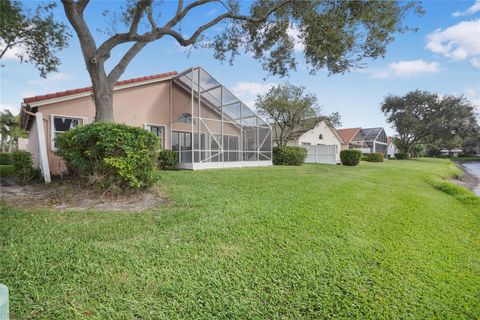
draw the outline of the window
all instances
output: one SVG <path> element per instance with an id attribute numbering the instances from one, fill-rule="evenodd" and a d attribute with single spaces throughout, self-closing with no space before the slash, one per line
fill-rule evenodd
<path id="1" fill-rule="evenodd" d="M 161 146 L 163 150 L 165 146 L 165 126 L 155 125 L 150 125 L 146 124 L 145 127 L 145 129 L 149 131 L 154 133 L 157 137 L 159 137 L 161 141 Z"/>
<path id="2" fill-rule="evenodd" d="M 323 139 L 323 135 L 321 133 L 319 136 L 320 141 L 321 140 Z"/>
<path id="3" fill-rule="evenodd" d="M 51 143 L 51 147 L 54 152 L 57 146 L 56 142 L 56 138 L 61 134 L 69 130 L 77 127 L 84 124 L 87 118 L 71 117 L 59 116 L 51 115 L 51 126 L 52 131 L 51 138 L 52 139 Z"/>
<path id="4" fill-rule="evenodd" d="M 187 113 L 183 113 L 177 120 L 178 123 L 190 123 L 192 122 L 192 118 L 191 114 Z"/>

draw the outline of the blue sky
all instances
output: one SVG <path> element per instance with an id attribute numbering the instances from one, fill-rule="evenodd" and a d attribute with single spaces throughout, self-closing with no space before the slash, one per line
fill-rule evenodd
<path id="1" fill-rule="evenodd" d="M 199 65 L 228 87 L 249 105 L 253 104 L 256 94 L 266 92 L 270 86 L 287 80 L 296 85 L 303 85 L 317 96 L 326 113 L 337 111 L 341 113 L 344 127 L 363 127 L 384 126 L 388 133 L 394 134 L 380 110 L 381 101 L 387 94 L 402 95 L 413 89 L 427 90 L 441 94 L 462 94 L 480 106 L 480 0 L 474 1 L 424 1 L 426 14 L 420 17 L 412 15 L 405 20 L 408 25 L 418 27 L 420 31 L 396 35 L 396 39 L 388 48 L 385 58 L 366 62 L 366 68 L 341 75 L 328 76 L 325 70 L 311 76 L 301 62 L 297 71 L 291 71 L 289 77 L 284 79 L 270 76 L 262 69 L 259 63 L 247 55 L 238 56 L 233 65 L 216 61 L 211 51 L 204 49 L 194 49 L 189 52 L 175 43 L 172 39 L 165 38 L 148 45 L 129 66 L 121 79 L 172 71 L 181 71 L 190 67 Z M 58 73 L 52 73 L 45 79 L 40 78 L 37 71 L 32 65 L 19 63 L 11 52 L 1 63 L 5 66 L 0 69 L 0 109 L 10 109 L 17 114 L 23 97 L 42 94 L 91 85 L 75 34 L 68 48 L 58 54 L 62 62 Z M 95 31 L 107 22 L 100 12 L 106 9 L 116 9 L 122 1 L 95 1 L 87 8 L 86 19 L 98 43 L 107 37 Z M 182 26 L 182 32 L 187 33 L 202 19 L 207 19 L 221 11 L 214 5 L 210 5 L 194 13 Z M 167 12 L 177 3 L 167 1 L 161 12 Z M 67 21 L 61 6 L 56 11 L 57 18 Z M 121 55 L 123 48 L 112 53 L 112 62 Z M 302 62 L 301 48 L 302 43 L 297 42 L 298 58 Z M 28 1 L 26 6 L 35 6 L 36 2 Z M 217 30 L 213 29 L 208 34 L 212 34 Z"/>

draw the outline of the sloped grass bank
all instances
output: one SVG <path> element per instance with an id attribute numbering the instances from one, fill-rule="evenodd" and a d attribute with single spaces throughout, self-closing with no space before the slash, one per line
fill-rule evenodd
<path id="1" fill-rule="evenodd" d="M 0 281 L 10 286 L 12 317 L 17 320 L 32 317 L 39 319 L 175 319 L 179 318 L 254 319 L 276 318 L 331 319 L 475 318 L 480 316 L 478 297 L 480 285 L 480 208 L 434 185 L 457 172 L 448 160 L 423 159 L 377 163 L 363 163 L 358 167 L 311 165 L 293 167 L 251 168 L 194 172 L 163 172 L 161 184 L 170 200 L 169 204 L 144 212 L 56 212 L 45 210 L 22 210 L 2 208 L 0 216 Z"/>

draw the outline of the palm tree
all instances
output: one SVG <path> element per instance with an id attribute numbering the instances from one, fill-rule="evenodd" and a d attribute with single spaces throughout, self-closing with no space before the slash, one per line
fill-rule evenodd
<path id="1" fill-rule="evenodd" d="M 18 142 L 19 138 L 28 138 L 28 132 L 22 129 L 20 125 L 20 120 L 19 115 L 15 117 L 16 122 L 12 123 L 9 132 L 9 138 L 10 136 L 9 145 L 9 152 L 13 151 L 12 150 L 12 144 L 13 146 L 14 144 L 17 151 L 19 147 Z"/>
<path id="2" fill-rule="evenodd" d="M 2 112 L 0 112 L 0 135 L 1 133 L 0 145 L 1 151 L 4 152 L 6 151 L 6 145 L 11 133 L 11 129 L 17 126 L 20 128 L 19 121 L 18 123 L 17 117 L 15 117 L 9 110 L 5 110 Z M 12 146 L 13 142 L 11 138 L 10 137 L 9 147 L 9 151 L 11 151 Z"/>

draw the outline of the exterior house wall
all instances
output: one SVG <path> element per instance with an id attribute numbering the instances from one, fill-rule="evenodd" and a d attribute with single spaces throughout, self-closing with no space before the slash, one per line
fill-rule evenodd
<path id="1" fill-rule="evenodd" d="M 394 144 L 393 143 L 389 143 L 391 144 L 388 144 L 387 155 L 393 158 L 394 156 L 395 158 L 395 153 L 399 153 L 398 152 Z"/>
<path id="2" fill-rule="evenodd" d="M 340 162 L 340 151 L 342 147 L 342 142 L 337 136 L 333 130 L 325 121 L 320 121 L 313 129 L 302 134 L 297 140 L 288 142 L 287 145 L 292 146 L 301 146 L 305 144 L 316 145 L 336 145 L 336 160 Z M 319 139 L 320 135 L 322 135 L 322 139 Z"/>
<path id="3" fill-rule="evenodd" d="M 176 121 L 185 113 L 191 114 L 191 93 L 175 84 L 170 80 L 164 81 L 116 90 L 113 97 L 114 115 L 115 122 L 143 128 L 146 124 L 164 126 L 165 130 L 164 145 L 166 149 L 171 149 L 171 131 L 192 131 L 192 123 L 183 123 Z M 55 155 L 52 140 L 52 115 L 61 116 L 83 118 L 85 123 L 94 122 L 95 106 L 90 96 L 85 96 L 77 98 L 49 104 L 38 107 L 38 111 L 42 113 L 45 127 L 45 134 L 49 166 L 52 174 L 57 175 L 67 170 L 61 158 Z M 201 117 L 212 119 L 206 121 L 213 134 L 221 134 L 221 114 L 217 113 L 202 103 Z M 27 150 L 32 153 L 35 165 L 39 166 L 38 138 L 35 123 L 33 123 L 30 132 Z M 240 136 L 240 128 L 234 124 L 224 122 L 224 134 Z M 194 131 L 197 132 L 199 126 L 194 123 Z M 206 129 L 201 127 L 199 131 L 207 133 Z M 172 111 L 170 115 L 170 101 L 172 101 Z M 172 97 L 169 96 L 172 89 Z M 198 103 L 194 99 L 194 104 Z"/>
<path id="4" fill-rule="evenodd" d="M 40 166 L 39 147 L 38 134 L 38 130 L 37 125 L 35 120 L 34 119 L 29 133 L 29 135 L 28 142 L 26 146 L 26 151 L 28 151 L 32 156 L 32 162 L 35 168 Z"/>
<path id="5" fill-rule="evenodd" d="M 145 124 L 163 125 L 168 129 L 169 125 L 169 81 L 162 82 L 124 89 L 115 91 L 113 98 L 114 112 L 114 118 L 117 123 L 122 123 L 143 128 Z M 55 175 L 59 174 L 67 169 L 60 158 L 54 154 L 54 149 L 52 143 L 52 128 L 51 115 L 85 118 L 85 123 L 89 123 L 93 122 L 95 113 L 95 106 L 90 96 L 80 97 L 80 98 L 53 103 L 39 107 L 39 111 L 42 112 L 45 126 L 45 133 L 50 170 Z M 28 141 L 32 149 L 36 145 L 38 150 L 38 140 Z M 167 136 L 165 142 L 166 148 L 170 148 L 170 140 Z M 29 139 L 35 136 L 32 132 L 34 130 L 32 125 Z M 169 129 L 165 131 L 168 137 Z"/>

